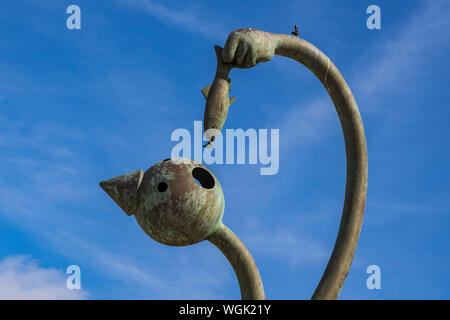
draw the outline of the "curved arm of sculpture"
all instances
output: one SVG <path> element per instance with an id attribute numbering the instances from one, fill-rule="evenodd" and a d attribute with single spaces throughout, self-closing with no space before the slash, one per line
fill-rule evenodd
<path id="1" fill-rule="evenodd" d="M 328 57 L 317 48 L 308 42 L 300 38 L 281 34 L 272 34 L 275 41 L 275 54 L 291 58 L 301 63 L 314 73 L 324 86 L 332 100 L 337 111 L 341 124 L 345 141 L 347 168 L 345 199 L 338 235 L 330 258 L 324 273 L 311 299 L 336 299 L 339 294 L 351 266 L 359 237 L 363 218 L 367 187 L 367 178 L 368 174 L 367 163 L 367 150 L 363 125 L 357 105 L 350 89 L 341 74 Z"/>
<path id="2" fill-rule="evenodd" d="M 229 228 L 222 224 L 213 234 L 208 237 L 208 240 L 221 250 L 231 264 L 237 276 L 241 292 L 241 298 L 244 300 L 263 300 L 265 297 L 262 281 L 256 265 L 250 253 L 242 242 Z"/>
<path id="3" fill-rule="evenodd" d="M 337 299 L 351 265 L 359 237 L 363 217 L 367 186 L 367 150 L 364 129 L 357 105 L 351 91 L 339 71 L 327 56 L 309 42 L 294 36 L 264 32 L 249 28 L 234 30 L 228 37 L 222 56 L 223 61 L 233 67 L 244 68 L 249 68 L 254 66 L 259 62 L 269 61 L 275 54 L 291 58 L 303 64 L 314 73 L 324 86 L 331 98 L 337 111 L 341 124 L 344 136 L 346 150 L 347 170 L 345 200 L 338 235 L 329 261 L 322 277 L 311 299 Z M 225 122 L 229 105 L 228 98 L 228 86 L 216 84 L 219 80 L 223 82 L 225 72 L 217 72 L 215 81 L 206 97 L 205 117 L 208 121 L 205 126 L 205 132 L 210 129 L 216 129 L 220 130 Z M 226 68 L 226 77 L 231 68 Z"/>

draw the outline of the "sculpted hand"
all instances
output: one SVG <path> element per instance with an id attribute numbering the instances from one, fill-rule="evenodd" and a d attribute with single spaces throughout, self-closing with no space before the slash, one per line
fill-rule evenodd
<path id="1" fill-rule="evenodd" d="M 226 63 L 234 63 L 233 67 L 242 68 L 249 68 L 254 67 L 257 63 L 269 61 L 275 53 L 276 44 L 272 34 L 254 29 L 248 28 L 238 29 L 234 31 L 229 35 L 222 53 L 222 60 Z"/>

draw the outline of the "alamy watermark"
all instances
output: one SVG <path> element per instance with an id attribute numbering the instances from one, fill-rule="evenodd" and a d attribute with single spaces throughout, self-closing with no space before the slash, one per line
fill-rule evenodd
<path id="1" fill-rule="evenodd" d="M 377 29 L 377 30 L 381 29 L 381 10 L 379 6 L 377 5 L 371 5 L 366 9 L 366 13 L 371 15 L 367 18 L 366 23 L 366 25 L 369 30 L 372 30 Z"/>
<path id="2" fill-rule="evenodd" d="M 66 25 L 69 30 L 75 30 L 73 29 L 80 30 L 81 28 L 81 10 L 79 6 L 77 5 L 71 5 L 67 7 L 66 12 L 66 13 L 71 15 L 69 16 L 68 16 L 66 21 Z"/>
<path id="3" fill-rule="evenodd" d="M 381 289 L 381 270 L 379 266 L 377 265 L 371 265 L 367 267 L 366 272 L 368 274 L 372 274 L 367 278 L 366 285 L 369 290 L 377 289 Z"/>
<path id="4" fill-rule="evenodd" d="M 77 265 L 71 265 L 67 267 L 66 272 L 66 273 L 71 275 L 66 279 L 66 285 L 67 289 L 72 290 L 77 289 L 75 290 L 80 290 L 81 288 L 81 270 L 79 266 Z"/>
<path id="5" fill-rule="evenodd" d="M 273 175 L 278 173 L 279 169 L 279 129 L 261 129 L 257 130 L 252 128 L 246 130 L 240 129 L 225 129 L 225 136 L 220 132 L 217 133 L 212 147 L 204 148 L 205 142 L 208 141 L 203 133 L 201 121 L 194 121 L 193 139 L 189 130 L 183 128 L 179 128 L 173 131 L 171 135 L 171 141 L 179 142 L 172 148 L 171 155 L 171 159 L 184 158 L 191 159 L 200 163 L 211 164 L 246 164 L 248 159 L 248 164 L 255 165 L 259 163 L 264 166 L 260 168 L 260 175 Z M 269 130 L 270 132 L 270 154 L 268 146 L 269 141 Z"/>

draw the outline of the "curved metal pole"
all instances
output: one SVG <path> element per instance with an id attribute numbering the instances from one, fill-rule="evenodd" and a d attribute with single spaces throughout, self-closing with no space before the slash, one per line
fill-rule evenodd
<path id="1" fill-rule="evenodd" d="M 367 151 L 366 142 L 362 120 L 357 105 L 350 89 L 338 70 L 328 57 L 317 48 L 303 39 L 291 36 L 279 34 L 273 34 L 276 42 L 275 54 L 291 58 L 303 64 L 316 75 L 327 91 L 333 102 L 339 117 L 344 135 L 346 152 L 347 168 L 345 199 L 338 235 L 329 261 L 322 277 L 311 299 L 336 299 L 339 294 L 351 266 L 359 237 L 363 218 L 367 187 L 368 170 L 367 165 Z"/>
<path id="2" fill-rule="evenodd" d="M 311 299 L 337 299 L 352 263 L 360 233 L 364 211 L 367 187 L 367 150 L 363 125 L 357 105 L 350 89 L 338 70 L 328 57 L 317 48 L 303 39 L 289 35 L 270 33 L 248 28 L 233 31 L 228 38 L 225 47 L 224 55 L 216 48 L 218 63 L 215 79 L 211 86 L 204 89 L 204 94 L 207 99 L 205 110 L 205 135 L 210 130 L 210 143 L 214 140 L 216 131 L 221 130 L 226 119 L 229 105 L 232 101 L 228 99 L 228 74 L 233 67 L 248 68 L 254 66 L 258 62 L 269 61 L 274 54 L 291 58 L 303 64 L 316 75 L 327 91 L 333 102 L 339 117 L 344 136 L 346 152 L 347 170 L 345 198 L 339 230 L 333 250 L 323 275 Z M 243 51 L 250 48 L 244 59 Z M 223 57 L 231 61 L 222 62 Z M 232 64 L 234 58 L 236 63 Z"/>
<path id="3" fill-rule="evenodd" d="M 262 281 L 257 267 L 250 253 L 242 242 L 229 228 L 222 224 L 219 228 L 214 231 L 213 234 L 208 237 L 208 240 L 221 250 L 231 264 L 238 279 L 241 292 L 241 298 L 244 300 L 263 300 L 265 297 Z"/>

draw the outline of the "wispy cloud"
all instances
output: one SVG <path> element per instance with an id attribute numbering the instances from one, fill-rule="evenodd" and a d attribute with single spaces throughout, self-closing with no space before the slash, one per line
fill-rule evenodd
<path id="1" fill-rule="evenodd" d="M 447 196 L 438 195 L 436 196 L 432 196 L 427 199 L 421 199 L 414 202 L 393 202 L 391 201 L 375 199 L 367 203 L 366 211 L 369 213 L 366 219 L 366 223 L 371 226 L 376 226 L 380 227 L 385 225 L 387 223 L 392 223 L 392 221 L 399 221 L 407 219 L 411 220 L 425 218 L 433 215 L 434 217 L 447 215 L 450 210 L 450 205 Z"/>
<path id="2" fill-rule="evenodd" d="M 279 228 L 276 230 L 271 230 L 263 233 L 261 232 L 255 232 L 251 235 L 246 235 L 246 244 L 250 247 L 254 248 L 254 252 L 263 257 L 276 259 L 278 261 L 282 261 L 288 264 L 292 267 L 297 267 L 300 265 L 304 265 L 323 262 L 327 258 L 329 254 L 320 242 L 303 235 L 297 230 L 283 228 Z"/>
<path id="3" fill-rule="evenodd" d="M 281 150 L 289 150 L 293 147 L 298 147 L 307 145 L 319 141 L 325 136 L 329 135 L 333 126 L 325 126 L 336 116 L 332 102 L 328 97 L 320 97 L 305 105 L 297 108 L 293 108 L 284 115 L 280 122 L 280 126 L 283 138 L 280 142 Z"/>
<path id="4" fill-rule="evenodd" d="M 93 134 L 53 123 L 34 124 L 14 122 L 0 114 L 0 211 L 0 216 L 14 221 L 39 234 L 54 251 L 73 257 L 102 270 L 112 279 L 119 279 L 121 284 L 133 286 L 143 293 L 139 296 L 153 298 L 223 298 L 222 286 L 228 281 L 235 281 L 231 267 L 215 248 L 184 248 L 179 251 L 170 250 L 170 260 L 153 247 L 149 252 L 141 253 L 121 247 L 109 241 L 115 232 L 106 225 L 111 221 L 102 221 L 101 212 L 110 209 L 99 207 L 98 201 L 90 201 L 92 189 L 97 188 L 95 172 L 100 172 L 91 158 L 70 145 L 87 145 L 91 148 L 107 150 L 105 158 L 114 158 L 121 152 L 112 153 L 117 146 L 131 143 L 119 135 Z M 394 34 L 384 47 L 380 45 L 369 70 L 360 78 L 360 70 L 350 77 L 352 88 L 359 98 L 365 100 L 398 85 L 403 72 L 415 72 L 422 65 L 428 46 L 442 48 L 439 37 L 429 35 L 438 33 L 441 28 L 448 28 L 448 10 L 442 8 L 443 2 L 436 1 L 411 19 L 400 33 Z M 254 233 L 238 234 L 252 251 L 269 259 L 273 258 L 294 266 L 321 261 L 327 258 L 329 252 L 323 248 L 323 242 L 316 242 L 316 237 L 300 235 L 298 225 L 287 222 L 268 228 L 270 223 L 263 220 L 264 224 L 254 229 Z M 295 147 L 317 142 L 331 134 L 338 125 L 337 117 L 329 97 L 324 95 L 303 106 L 292 105 L 284 117 L 279 119 L 282 138 L 280 144 Z M 161 21 L 167 25 L 211 38 L 224 38 L 226 33 L 200 4 L 183 6 L 173 3 L 138 0 L 116 0 L 121 3 Z M 261 199 L 261 178 L 250 180 L 249 170 L 245 170 L 236 184 L 236 190 L 241 190 L 244 183 L 254 196 L 249 193 L 233 199 L 252 206 Z M 32 88 L 20 91 L 21 85 L 29 83 L 28 77 L 0 77 L 0 103 L 6 94 L 11 96 L 29 93 Z M 26 259 L 18 258 L 0 264 L 6 270 L 23 270 L 8 273 L 11 279 L 17 279 L 21 275 L 33 274 L 30 270 L 40 270 Z M 200 265 L 188 255 L 197 249 L 193 255 L 212 257 L 208 265 Z M 147 96 L 137 99 L 134 89 L 129 87 L 127 95 L 138 103 L 146 102 Z M 9 286 L 19 292 L 24 286 L 21 282 L 13 281 Z M 103 224 L 104 234 L 98 235 L 98 222 Z M 75 208 L 76 220 L 70 212 L 70 207 Z M 133 243 L 135 235 L 131 234 L 129 243 Z M 359 105 L 365 109 L 374 105 Z M 265 238 L 265 234 L 271 234 L 270 239 Z M 96 204 L 89 208 L 89 202 Z M 68 206 L 59 206 L 62 202 Z M 255 218 L 257 213 L 249 217 Z"/>
<path id="5" fill-rule="evenodd" d="M 106 245 L 102 241 L 94 240 L 90 237 L 98 232 L 98 222 L 103 219 L 103 215 L 93 216 L 89 214 L 90 209 L 87 201 L 98 187 L 90 161 L 82 161 L 82 156 L 79 151 L 66 146 L 84 141 L 85 136 L 76 130 L 55 124 L 28 123 L 24 124 L 19 121 L 7 121 L 3 118 L 0 122 L 0 146 L 3 152 L 0 158 L 1 177 L 0 182 L 0 217 L 13 222 L 17 225 L 38 235 L 54 252 L 58 252 L 83 268 L 94 269 L 103 269 L 108 276 L 129 287 L 134 287 L 129 291 L 140 292 L 135 296 L 153 299 L 180 299 L 187 296 L 193 299 L 217 299 L 224 298 L 220 289 L 232 275 L 232 268 L 219 259 L 212 259 L 209 266 L 194 265 L 190 259 L 185 259 L 185 251 L 173 252 L 173 258 L 167 261 L 166 270 L 161 270 L 163 256 L 154 251 L 151 258 L 158 260 L 157 264 L 151 263 L 151 259 L 136 261 L 135 256 L 114 243 Z M 39 280 L 39 276 L 55 278 L 55 273 L 41 271 L 34 262 L 22 257 L 6 259 L 2 264 L 4 272 L 0 272 L 0 286 L 4 283 L 6 288 L 11 287 L 11 298 L 57 298 L 51 294 L 52 285 L 43 283 L 42 297 L 37 289 L 43 280 Z M 30 290 L 26 291 L 26 280 L 36 274 L 37 283 L 31 285 Z M 66 204 L 74 204 L 78 209 L 74 217 Z M 215 277 L 218 269 L 223 269 L 223 277 Z M 109 232 L 105 232 L 105 237 L 115 237 Z M 8 292 L 0 292 L 0 297 Z M 183 273 L 175 272 L 182 269 Z M 62 290 L 61 298 L 65 297 Z"/>
<path id="6" fill-rule="evenodd" d="M 67 289 L 66 284 L 67 275 L 61 270 L 40 267 L 37 262 L 26 256 L 9 256 L 0 261 L 0 299 L 25 299 L 29 300 L 38 299 L 86 299 L 88 295 L 86 291 L 82 290 L 71 290 Z"/>
<path id="7" fill-rule="evenodd" d="M 450 21 L 448 17 L 450 13 L 448 2 L 442 1 L 433 1 L 418 9 L 402 26 L 399 32 L 392 32 L 390 37 L 386 37 L 384 41 L 380 41 L 367 55 L 371 57 L 369 66 L 362 71 L 361 65 L 361 59 L 356 59 L 356 63 L 348 68 L 353 71 L 347 79 L 362 112 L 380 113 L 386 107 L 379 101 L 394 89 L 406 92 L 411 90 L 410 84 L 407 80 L 415 77 L 427 66 L 429 57 L 442 54 L 442 49 L 450 45 L 447 32 L 442 34 L 441 30 L 448 30 L 450 26 Z M 338 126 L 337 116 L 330 98 L 323 89 L 324 94 L 305 103 L 292 104 L 283 115 L 276 121 L 279 122 L 281 151 L 291 153 L 293 149 L 304 149 L 335 135 L 342 135 Z M 329 253 L 323 247 L 324 242 L 319 242 L 316 237 L 304 238 L 299 231 L 294 231 L 292 224 L 281 228 L 277 232 L 270 231 L 270 240 L 261 232 L 248 237 L 248 245 L 255 249 L 264 248 L 261 254 L 271 257 L 277 257 L 291 264 L 297 265 L 307 261 L 312 262 L 327 258 Z M 366 210 L 371 212 L 370 223 L 380 224 L 393 216 L 400 217 L 412 212 L 430 212 L 426 209 L 428 204 L 416 203 L 412 205 L 372 203 L 368 201 Z M 329 215 L 323 219 L 330 219 Z M 261 231 L 265 229 L 261 225 Z"/>
<path id="8" fill-rule="evenodd" d="M 403 24 L 402 29 L 383 42 L 378 44 L 372 51 L 374 56 L 368 68 L 363 72 L 359 69 L 352 79 L 354 91 L 365 100 L 360 107 L 366 110 L 377 109 L 375 103 L 366 108 L 365 103 L 370 102 L 369 97 L 373 98 L 378 94 L 385 92 L 390 92 L 394 87 L 397 92 L 400 88 L 412 89 L 412 84 L 423 69 L 429 66 L 429 61 L 438 55 L 442 54 L 444 49 L 450 47 L 450 40 L 448 32 L 441 32 L 450 28 L 450 21 L 448 17 L 450 13 L 450 6 L 448 1 L 428 1 L 423 7 L 419 7 L 407 22 Z"/>
<path id="9" fill-rule="evenodd" d="M 191 299 L 226 299 L 221 290 L 226 282 L 235 280 L 231 266 L 227 264 L 211 243 L 207 243 L 193 247 L 179 248 L 173 248 L 169 254 L 167 246 L 163 252 L 153 249 L 150 255 L 145 252 L 138 253 L 138 260 L 135 254 L 120 250 L 112 250 L 103 245 L 85 239 L 74 233 L 65 233 L 58 236 L 63 236 L 66 241 L 72 245 L 76 245 L 84 253 L 79 258 L 100 269 L 112 279 L 128 287 L 127 292 L 122 292 L 122 299 L 134 294 L 143 299 L 183 299 L 187 297 Z M 192 254 L 201 257 L 208 257 L 207 264 L 202 263 L 200 258 L 197 262 L 192 260 Z M 222 274 L 219 278 L 216 273 Z M 236 297 L 240 294 L 237 290 Z"/>
<path id="10" fill-rule="evenodd" d="M 440 31 L 450 29 L 450 9 L 448 1 L 432 1 L 421 7 L 404 23 L 400 31 L 383 41 L 378 43 L 370 52 L 374 52 L 369 67 L 362 70 L 358 64 L 350 68 L 358 69 L 347 78 L 361 110 L 365 112 L 380 112 L 379 97 L 395 88 L 398 91 L 400 87 L 407 91 L 411 89 L 411 79 L 425 67 L 433 56 L 441 54 L 450 44 L 448 33 Z M 302 103 L 298 106 L 292 106 L 280 121 L 280 129 L 282 129 L 282 139 L 281 144 L 296 146 L 302 146 L 313 143 L 331 133 L 328 128 L 332 122 L 333 117 L 337 116 L 328 94 L 306 103 Z"/>
<path id="11" fill-rule="evenodd" d="M 22 206 L 22 213 L 30 212 L 30 216 L 33 216 L 33 211 L 56 201 L 72 200 L 85 198 L 87 194 L 82 181 L 87 176 L 83 169 L 87 164 L 80 161 L 82 157 L 74 150 L 73 145 L 84 139 L 84 134 L 76 129 L 59 124 L 38 122 L 32 123 L 25 123 L 21 121 L 8 121 L 0 118 L 0 147 L 2 151 L 0 158 L 1 177 L 0 188 L 1 192 L 0 199 L 0 214 L 6 216 L 12 207 Z M 39 218 L 50 220 L 54 218 L 49 212 Z"/>
<path id="12" fill-rule="evenodd" d="M 120 3 L 127 5 L 136 10 L 141 11 L 159 20 L 168 26 L 185 30 L 194 33 L 200 34 L 213 39 L 220 39 L 225 37 L 226 33 L 225 29 L 221 27 L 218 21 L 214 21 L 210 18 L 213 13 L 207 10 L 198 2 L 180 3 L 175 5 L 172 1 L 170 5 L 166 2 L 163 3 L 158 1 L 144 0 L 116 0 Z"/>
<path id="13" fill-rule="evenodd" d="M 121 247 L 115 239 L 116 229 L 107 227 L 111 220 L 104 221 L 103 209 L 96 204 L 94 209 L 88 200 L 100 196 L 106 197 L 98 186 L 96 175 L 99 171 L 96 164 L 84 156 L 88 136 L 96 138 L 90 141 L 96 148 L 108 150 L 95 128 L 82 131 L 62 123 L 45 122 L 41 120 L 31 121 L 9 119 L 7 115 L 0 115 L 0 149 L 0 218 L 12 222 L 18 227 L 31 232 L 53 252 L 69 258 L 71 262 L 79 265 L 85 271 L 104 270 L 103 274 L 117 284 L 129 288 L 127 292 L 122 292 L 121 298 L 180 299 L 187 296 L 193 299 L 221 299 L 226 298 L 221 290 L 226 281 L 234 281 L 233 270 L 212 245 L 196 247 L 173 252 L 170 260 L 164 258 L 165 253 L 134 250 L 133 254 L 126 248 Z M 16 279 L 38 274 L 53 276 L 53 272 L 45 273 L 24 257 L 5 260 L 3 282 L 13 288 L 13 299 L 23 293 L 25 284 Z M 186 257 L 186 251 L 192 250 L 201 255 L 203 250 L 207 250 L 210 258 L 207 264 L 200 265 Z M 43 289 L 41 297 L 37 289 L 38 283 L 23 297 L 38 298 L 55 297 Z M 99 222 L 106 231 L 99 237 Z M 129 235 L 131 241 L 140 231 L 132 228 L 136 232 Z M 222 277 L 216 277 L 217 270 L 221 270 Z M 211 258 L 211 252 L 216 252 L 215 258 Z M 102 238 L 110 239 L 105 242 Z M 239 297 L 238 290 L 235 298 Z"/>

